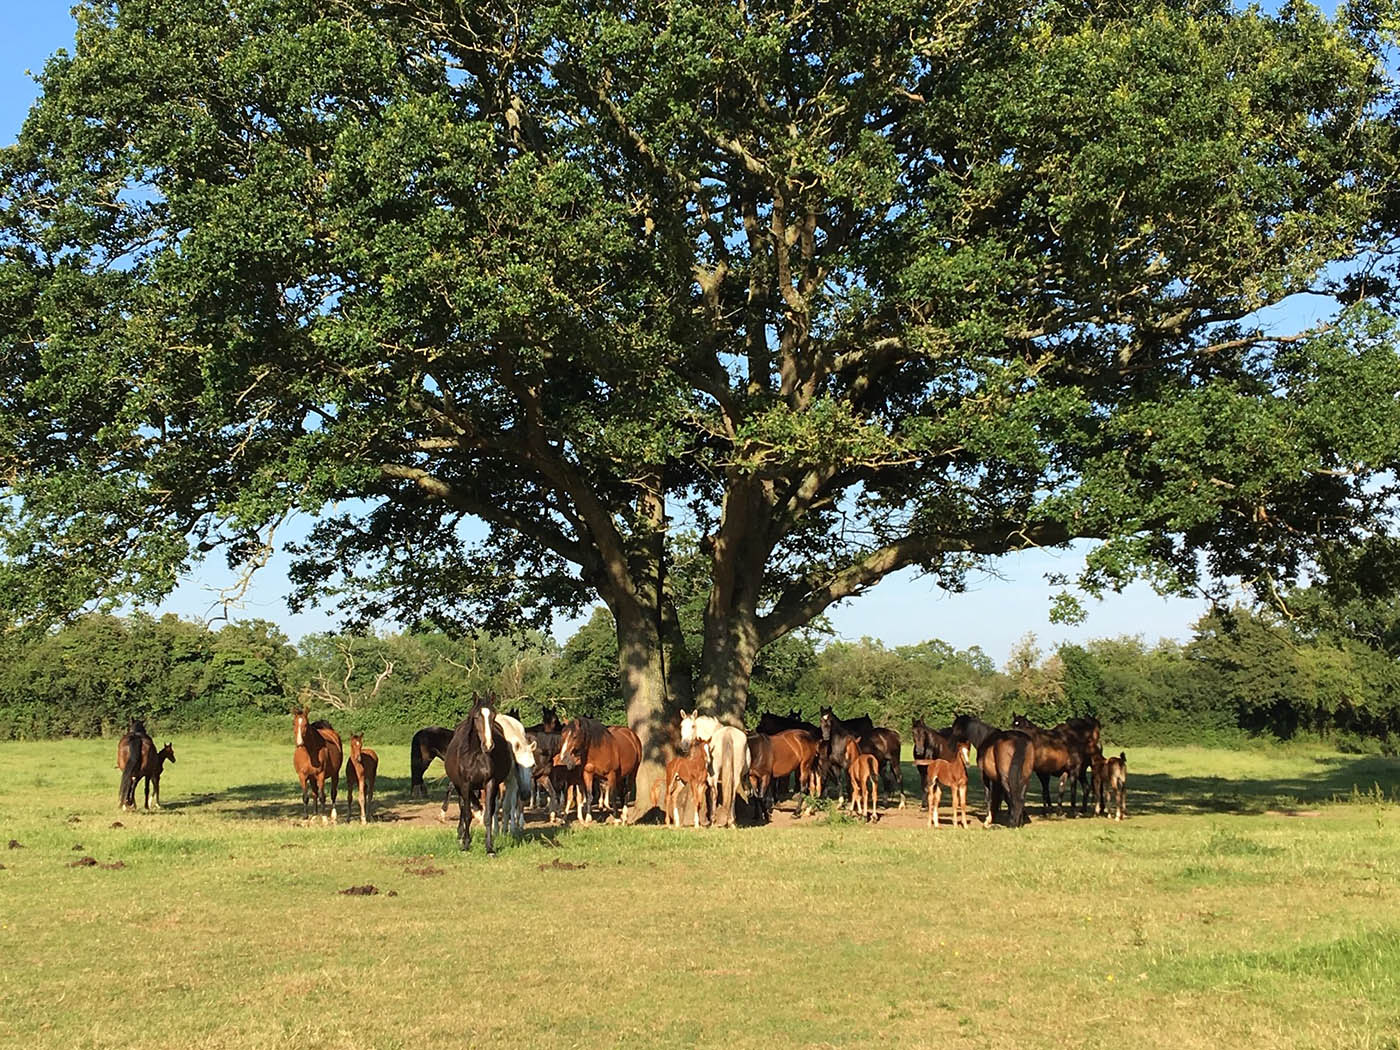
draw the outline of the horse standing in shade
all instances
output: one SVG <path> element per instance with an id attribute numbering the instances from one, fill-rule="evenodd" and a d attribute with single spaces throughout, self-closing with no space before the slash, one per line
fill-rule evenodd
<path id="1" fill-rule="evenodd" d="M 957 756 L 958 750 L 954 745 L 948 732 L 934 730 L 925 723 L 922 717 L 913 719 L 912 728 L 913 756 L 920 779 L 921 795 L 927 797 L 929 792 L 929 766 L 920 760 L 940 759 L 946 761 L 953 761 Z"/>
<path id="2" fill-rule="evenodd" d="M 749 763 L 747 734 L 743 730 L 722 724 L 712 716 L 699 716 L 698 709 L 688 713 L 681 710 L 681 749 L 688 752 L 697 740 L 705 742 L 709 750 L 711 783 L 708 790 L 711 822 L 716 823 L 718 813 L 723 812 L 721 826 L 731 827 L 735 825 L 735 794 L 741 790 L 746 792 Z"/>
<path id="3" fill-rule="evenodd" d="M 641 763 L 641 743 L 635 732 L 624 726 L 605 726 L 598 720 L 586 717 L 577 717 L 564 726 L 559 753 L 553 761 L 567 770 L 581 770 L 583 786 L 582 798 L 579 804 L 579 820 L 592 820 L 592 797 L 594 780 L 602 780 L 605 789 L 604 804 L 611 809 L 614 790 L 620 799 L 621 821 L 626 823 L 628 789 L 635 789 L 636 775 Z"/>
<path id="4" fill-rule="evenodd" d="M 315 798 L 316 813 L 325 821 L 325 815 L 321 811 L 326 805 L 326 780 L 330 781 L 329 796 L 329 819 L 333 822 L 337 819 L 336 796 L 342 761 L 341 738 L 328 721 L 320 720 L 311 724 L 305 709 L 296 709 L 294 713 L 294 748 L 293 763 L 302 787 L 304 819 L 311 819 L 308 807 L 309 795 Z"/>
<path id="5" fill-rule="evenodd" d="M 366 824 L 372 802 L 377 771 L 377 754 L 371 749 L 363 748 L 363 734 L 352 734 L 350 741 L 350 749 L 345 768 L 347 796 L 347 814 L 353 814 L 354 796 L 355 789 L 359 788 L 361 823 Z"/>
<path id="6" fill-rule="evenodd" d="M 775 785 L 786 782 L 790 775 L 798 775 L 800 788 L 807 790 L 813 776 L 820 737 L 810 735 L 804 730 L 786 730 L 769 736 L 762 733 L 748 733 L 749 769 L 749 782 L 759 811 L 758 818 L 763 821 L 771 819 Z"/>
<path id="7" fill-rule="evenodd" d="M 820 731 L 817 726 L 802 719 L 797 709 L 792 709 L 787 716 L 766 712 L 760 716 L 755 731 L 771 738 L 785 732 L 798 731 L 806 734 L 815 742 L 820 740 Z M 779 780 L 774 780 L 791 791 L 808 789 L 807 779 L 798 779 L 792 783 L 788 783 L 788 776 L 799 778 L 798 770 L 793 768 Z"/>
<path id="8" fill-rule="evenodd" d="M 511 715 L 498 715 L 496 720 L 514 755 L 516 766 L 516 777 L 503 785 L 504 803 L 498 810 L 504 825 L 508 823 L 510 832 L 517 837 L 524 837 L 524 812 L 525 800 L 533 789 L 535 756 L 525 729 L 519 719 Z"/>
<path id="9" fill-rule="evenodd" d="M 1057 812 L 1063 809 L 1063 797 L 1067 778 L 1073 786 L 1080 782 L 1084 766 L 1082 753 L 1059 731 L 1043 729 L 1030 721 L 1025 715 L 1013 715 L 1013 728 L 1030 736 L 1035 748 L 1034 771 L 1042 783 L 1044 814 L 1048 817 L 1050 813 L 1049 783 L 1052 777 L 1057 778 L 1058 790 L 1055 808 Z M 1075 813 L 1075 794 L 1072 787 L 1070 815 Z"/>
<path id="10" fill-rule="evenodd" d="M 845 737 L 849 735 L 856 738 L 860 752 L 875 756 L 882 773 L 888 772 L 893 786 L 900 794 L 900 808 L 904 805 L 900 759 L 901 740 L 898 733 L 888 729 L 873 726 L 868 716 L 860 716 L 854 719 L 839 719 L 829 707 L 822 707 L 820 724 L 822 740 L 830 744 L 831 764 L 838 769 L 848 770 L 844 757 Z"/>
<path id="11" fill-rule="evenodd" d="M 992 825 L 1003 800 L 1007 805 L 1009 825 L 1014 828 L 1026 823 L 1025 796 L 1034 763 L 1034 745 L 1030 737 L 1019 731 L 1001 731 L 970 715 L 961 715 L 953 723 L 952 734 L 955 745 L 971 744 L 978 751 L 978 763 L 987 803 L 987 814 L 983 827 Z"/>
<path id="12" fill-rule="evenodd" d="M 425 771 L 434 758 L 442 758 L 453 734 L 453 729 L 439 726 L 429 726 L 421 729 L 414 734 L 410 746 L 411 798 L 427 798 L 424 776 Z"/>
<path id="13" fill-rule="evenodd" d="M 443 757 L 447 774 L 460 797 L 458 835 L 461 851 L 469 850 L 471 836 L 471 801 L 481 793 L 484 798 L 483 820 L 487 856 L 495 856 L 493 827 L 499 786 L 517 776 L 515 757 L 509 744 L 502 735 L 491 708 L 475 696 L 471 711 L 456 727 Z"/>
<path id="14" fill-rule="evenodd" d="M 679 805 L 680 786 L 689 790 L 693 813 L 694 827 L 698 829 L 700 825 L 701 800 L 707 796 L 708 782 L 708 750 L 702 741 L 690 753 L 673 757 L 667 763 L 664 778 L 652 784 L 652 806 L 663 805 L 664 821 L 666 825 L 681 826 L 681 813 Z M 658 801 L 664 785 L 664 802 Z"/>

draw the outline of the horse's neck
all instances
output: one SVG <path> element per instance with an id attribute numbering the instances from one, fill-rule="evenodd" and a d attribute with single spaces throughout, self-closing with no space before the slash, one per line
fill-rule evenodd
<path id="1" fill-rule="evenodd" d="M 695 719 L 695 730 L 698 740 L 710 741 L 722 727 L 718 720 L 711 716 L 702 716 Z"/>

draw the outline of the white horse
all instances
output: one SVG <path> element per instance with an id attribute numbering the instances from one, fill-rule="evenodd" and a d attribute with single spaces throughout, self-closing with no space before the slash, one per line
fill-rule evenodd
<path id="1" fill-rule="evenodd" d="M 521 722 L 513 716 L 497 713 L 494 717 L 515 758 L 517 775 L 506 782 L 504 805 L 497 808 L 502 824 L 502 830 L 508 829 L 517 839 L 524 836 L 524 804 L 533 787 L 534 752 Z"/>
<path id="2" fill-rule="evenodd" d="M 708 790 L 712 819 L 718 811 L 717 800 L 724 813 L 724 826 L 734 826 L 734 804 L 736 791 L 743 790 L 747 799 L 748 793 L 744 786 L 747 781 L 749 762 L 747 735 L 744 730 L 724 725 L 712 716 L 698 716 L 698 709 L 689 713 L 681 710 L 681 750 L 688 751 L 696 739 L 705 742 L 708 748 L 710 779 Z"/>

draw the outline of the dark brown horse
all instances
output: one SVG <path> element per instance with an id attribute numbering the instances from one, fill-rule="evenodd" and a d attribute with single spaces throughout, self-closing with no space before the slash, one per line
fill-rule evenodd
<path id="1" fill-rule="evenodd" d="M 620 801 L 621 819 L 625 824 L 627 815 L 627 796 L 629 788 L 635 791 L 635 780 L 641 761 L 641 745 L 636 733 L 626 726 L 605 726 L 594 718 L 578 717 L 567 723 L 563 729 L 560 750 L 553 761 L 567 770 L 581 769 L 584 789 L 584 812 L 582 819 L 589 822 L 592 818 L 592 789 L 595 780 L 602 780 L 610 809 L 615 796 Z"/>
<path id="2" fill-rule="evenodd" d="M 377 771 L 377 755 L 373 750 L 362 747 L 363 734 L 353 734 L 350 741 L 350 751 L 346 763 L 347 813 L 353 813 L 353 800 L 354 790 L 359 787 L 361 823 L 365 825 L 372 802 Z"/>
<path id="3" fill-rule="evenodd" d="M 978 751 L 978 766 L 986 796 L 987 810 L 984 826 L 991 826 L 1003 802 L 1007 805 L 1009 826 L 1016 828 L 1027 822 L 1025 811 L 1025 795 L 1034 764 L 1034 743 L 1027 734 L 1017 731 L 1001 731 L 970 715 L 959 715 L 951 728 L 954 741 L 957 745 L 970 743 Z"/>
<path id="4" fill-rule="evenodd" d="M 1035 746 L 1035 759 L 1034 770 L 1042 784 L 1044 813 L 1047 817 L 1050 812 L 1049 783 L 1052 777 L 1057 779 L 1058 791 L 1055 808 L 1057 812 L 1063 810 L 1063 796 L 1067 778 L 1073 786 L 1079 784 L 1084 767 L 1085 754 L 1060 731 L 1044 729 L 1034 724 L 1024 715 L 1013 715 L 1013 728 L 1030 736 Z M 1070 814 L 1075 814 L 1075 794 L 1072 788 Z"/>
<path id="5" fill-rule="evenodd" d="M 414 733 L 410 746 L 411 798 L 426 798 L 427 794 L 424 782 L 424 773 L 433 759 L 442 757 L 453 734 L 453 730 L 445 727 L 437 726 L 427 726 Z"/>
<path id="6" fill-rule="evenodd" d="M 336 798 L 342 759 L 341 737 L 329 723 L 321 719 L 311 724 L 305 709 L 296 709 L 294 713 L 294 766 L 302 787 L 304 819 L 310 820 L 309 798 L 314 796 L 317 815 L 326 818 L 322 810 L 326 805 L 326 782 L 329 781 L 329 820 L 337 820 Z"/>
<path id="7" fill-rule="evenodd" d="M 147 733 L 142 720 L 132 719 L 128 732 L 119 740 L 117 767 L 123 771 L 119 784 L 119 809 L 135 808 L 134 795 L 136 783 L 139 778 L 145 747 L 155 748 L 153 742 Z"/>
<path id="8" fill-rule="evenodd" d="M 157 752 L 151 738 L 143 733 L 139 735 L 128 733 L 121 738 L 118 745 L 117 768 L 123 770 L 125 780 L 127 767 L 135 756 L 137 760 L 137 768 L 129 786 L 130 792 L 129 805 L 134 808 L 134 794 L 136 782 L 144 780 L 144 808 L 150 809 L 153 788 L 155 799 L 155 808 L 160 809 L 160 780 L 164 763 L 176 761 L 172 743 L 168 742 Z M 133 756 L 132 741 L 139 741 L 139 755 Z"/>
<path id="9" fill-rule="evenodd" d="M 483 819 L 487 856 L 495 856 L 493 830 L 500 786 L 517 775 L 515 754 L 501 731 L 491 707 L 474 695 L 471 711 L 455 728 L 443 756 L 443 761 L 448 777 L 459 796 L 458 840 L 462 851 L 468 850 L 471 838 L 471 802 L 483 798 Z"/>

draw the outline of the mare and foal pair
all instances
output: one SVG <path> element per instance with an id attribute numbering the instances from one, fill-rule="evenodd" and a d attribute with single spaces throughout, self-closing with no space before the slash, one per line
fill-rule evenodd
<path id="1" fill-rule="evenodd" d="M 128 732 L 119 739 L 116 765 L 122 772 L 119 788 L 119 809 L 135 809 L 135 790 L 137 782 L 144 779 L 144 807 L 150 810 L 152 790 L 154 789 L 155 808 L 160 809 L 160 780 L 164 763 L 176 761 L 172 745 L 169 741 L 158 751 L 140 719 L 133 719 Z"/>
<path id="2" fill-rule="evenodd" d="M 342 762 L 342 744 L 340 734 L 325 719 L 311 723 L 304 708 L 293 711 L 294 725 L 294 745 L 293 761 L 302 789 L 304 819 L 310 819 L 309 803 L 314 800 L 316 814 L 325 822 L 327 815 L 321 811 L 327 807 L 326 788 L 329 781 L 329 820 L 337 820 L 336 797 Z M 350 752 L 344 764 L 346 779 L 347 814 L 352 812 L 354 789 L 359 788 L 361 824 L 366 823 L 373 796 L 377 769 L 377 755 L 373 750 L 363 747 L 363 733 L 351 736 Z"/>

